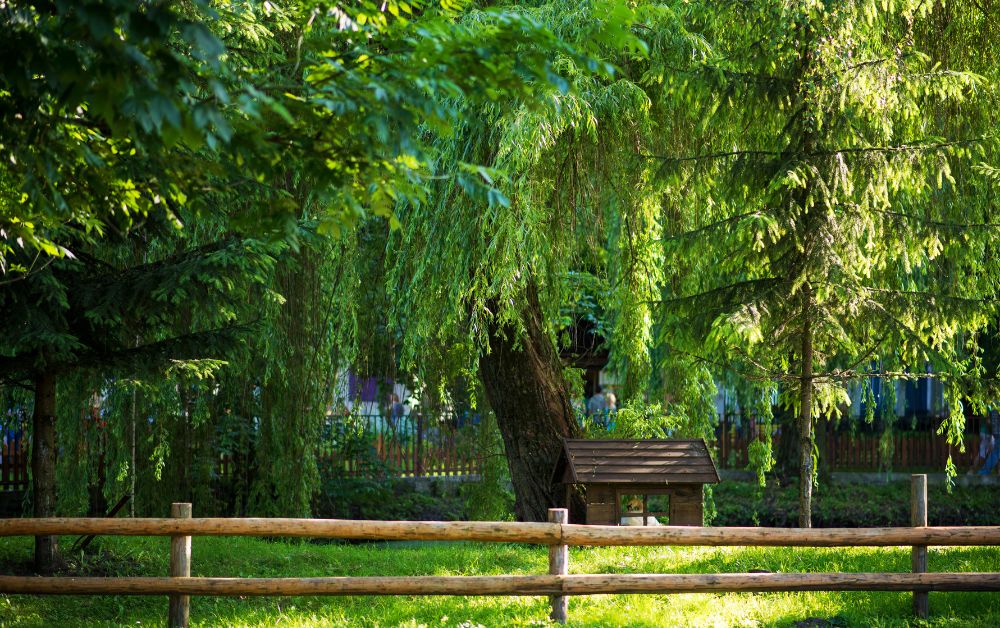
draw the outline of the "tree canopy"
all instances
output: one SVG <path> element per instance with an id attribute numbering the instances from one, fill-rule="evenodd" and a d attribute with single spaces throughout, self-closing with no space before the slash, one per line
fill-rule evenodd
<path id="1" fill-rule="evenodd" d="M 568 327 L 585 318 L 605 337 L 626 403 L 618 434 L 713 436 L 717 382 L 738 382 L 743 403 L 769 424 L 775 402 L 797 416 L 801 525 L 808 525 L 815 472 L 813 420 L 840 416 L 851 385 L 886 379 L 939 378 L 946 386 L 950 412 L 940 429 L 959 444 L 966 406 L 983 413 L 998 380 L 983 337 L 995 333 L 997 292 L 997 79 L 994 11 L 977 3 L 911 0 L 841 3 L 795 0 L 776 2 L 428 2 L 282 3 L 198 0 L 187 3 L 33 1 L 0 4 L 5 70 L 0 78 L 0 325 L 0 381 L 33 390 L 36 513 L 55 513 L 54 453 L 64 438 L 84 437 L 56 401 L 57 381 L 70 405 L 99 391 L 117 414 L 107 492 L 139 477 L 136 426 L 149 415 L 155 475 L 170 456 L 193 456 L 193 435 L 241 421 L 257 433 L 253 471 L 239 497 L 242 509 L 267 514 L 308 515 L 319 478 L 314 453 L 338 368 L 381 361 L 412 375 L 429 399 L 456 388 L 495 414 L 522 519 L 537 519 L 575 497 L 552 483 L 551 469 L 563 438 L 584 431 L 572 401 L 581 394 L 580 375 L 560 355 Z M 751 444 L 753 464 L 762 475 L 774 462 L 767 437 Z M 189 492 L 211 472 L 195 468 L 176 479 Z M 60 460 L 64 476 L 80 461 Z"/>
<path id="2" fill-rule="evenodd" d="M 591 71 L 607 71 L 603 65 L 572 49 L 539 22 L 507 9 L 485 9 L 463 22 L 463 5 L 390 2 L 327 8 L 306 3 L 194 3 L 187 5 L 116 3 L 28 2 L 0 6 L 5 52 L 13 60 L 0 85 L 2 172 L 0 301 L 10 313 L 0 349 L 3 376 L 34 390 L 33 480 L 36 515 L 54 515 L 56 377 L 83 367 L 109 375 L 171 364 L 217 368 L 234 350 L 214 340 L 244 340 L 253 318 L 275 332 L 275 342 L 256 343 L 277 364 L 260 364 L 242 371 L 251 381 L 272 382 L 273 397 L 289 404 L 274 408 L 276 421 L 292 415 L 322 416 L 324 385 L 282 393 L 288 382 L 316 381 L 316 367 L 330 367 L 330 357 L 315 358 L 329 342 L 306 343 L 324 334 L 322 302 L 298 300 L 275 311 L 257 309 L 277 287 L 299 300 L 303 268 L 312 266 L 315 282 L 328 281 L 310 260 L 323 246 L 310 243 L 315 234 L 336 233 L 368 214 L 396 223 L 394 208 L 403 199 L 420 202 L 431 169 L 426 133 L 447 134 L 461 113 L 455 102 L 482 103 L 531 98 L 540 85 L 565 90 L 565 81 L 551 60 L 554 54 Z M 308 512 L 311 485 L 305 484 L 285 508 Z M 39 567 L 51 570 L 55 542 L 40 538 Z M 474 180 L 475 193 L 495 194 L 487 180 Z M 181 394 L 182 415 L 188 416 L 186 394 Z M 295 429 L 299 444 L 310 432 Z M 301 335 L 308 319 L 312 335 Z"/>
<path id="3" fill-rule="evenodd" d="M 847 400 L 847 383 L 875 374 L 900 379 L 927 377 L 928 369 L 947 383 L 952 409 L 944 429 L 957 445 L 964 423 L 961 398 L 983 405 L 977 336 L 994 318 L 996 226 L 991 224 L 987 183 L 974 166 L 995 157 L 994 123 L 988 111 L 996 92 L 975 66 L 945 65 L 922 49 L 948 34 L 934 23 L 943 7 L 902 1 L 877 10 L 873 5 L 735 4 L 692 15 L 692 25 L 707 33 L 712 46 L 671 91 L 692 104 L 689 126 L 699 132 L 688 152 L 661 156 L 661 174 L 677 200 L 679 220 L 670 226 L 666 255 L 676 261 L 673 288 L 666 296 L 663 341 L 755 382 L 763 396 L 778 390 L 783 403 L 799 412 L 801 524 L 809 525 L 809 491 L 814 479 L 812 417 L 837 417 Z"/>

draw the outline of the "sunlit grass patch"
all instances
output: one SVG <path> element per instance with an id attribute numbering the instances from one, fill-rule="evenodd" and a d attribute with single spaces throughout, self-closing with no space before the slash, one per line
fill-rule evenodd
<path id="1" fill-rule="evenodd" d="M 603 595 L 572 597 L 569 608 L 570 626 L 790 626 L 809 618 L 826 619 L 834 626 L 1000 626 L 1000 593 L 932 593 L 929 622 L 914 622 L 909 593 L 865 592 L 791 592 L 758 594 Z M 541 574 L 548 570 L 545 547 L 507 544 L 446 543 L 339 544 L 241 538 L 194 538 L 192 575 L 210 576 L 271 577 Z M 547 624 L 548 600 L 542 597 L 351 596 L 252 598 L 194 597 L 190 608 L 193 626 L 523 626 Z M 731 573 L 759 570 L 778 572 L 908 572 L 910 548 L 853 548 L 601 547 L 570 549 L 570 573 Z M 162 625 L 166 616 L 166 600 L 160 597 L 86 596 L 60 597 L 0 596 L 0 626 L 77 626 Z M 163 538 L 100 538 L 94 555 L 84 558 L 78 570 L 122 575 L 166 575 L 169 542 Z M 1000 548 L 931 548 L 931 571 L 1000 571 Z M 19 538 L 0 541 L 0 573 L 12 573 L 30 561 L 32 540 Z"/>

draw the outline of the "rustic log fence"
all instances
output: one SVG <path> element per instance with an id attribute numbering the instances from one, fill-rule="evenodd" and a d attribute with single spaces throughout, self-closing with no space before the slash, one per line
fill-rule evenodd
<path id="1" fill-rule="evenodd" d="M 171 537 L 170 577 L 54 577 L 0 576 L 0 594 L 168 595 L 170 626 L 188 626 L 189 596 L 396 595 L 503 595 L 550 596 L 554 621 L 566 622 L 568 596 L 596 594 L 821 591 L 913 591 L 915 613 L 926 618 L 928 591 L 1000 591 L 1000 573 L 926 573 L 927 546 L 1000 546 L 1000 527 L 926 527 L 926 476 L 914 476 L 914 528 L 818 529 L 588 526 L 568 524 L 565 509 L 551 509 L 548 523 L 350 521 L 344 520 L 191 518 L 190 504 L 175 504 L 170 519 L 121 519 L 57 518 L 0 520 L 0 536 L 67 534 L 88 534 Z M 191 536 L 273 536 L 384 540 L 512 542 L 549 546 L 548 575 L 262 578 L 190 577 Z M 820 547 L 912 546 L 914 573 L 782 573 L 569 575 L 568 546 L 639 545 Z"/>

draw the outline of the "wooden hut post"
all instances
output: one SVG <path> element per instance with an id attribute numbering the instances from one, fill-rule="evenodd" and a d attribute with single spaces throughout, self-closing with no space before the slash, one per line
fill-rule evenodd
<path id="1" fill-rule="evenodd" d="M 191 536 L 172 536 L 171 541 L 169 575 L 173 577 L 190 577 L 191 553 Z M 170 595 L 169 600 L 169 616 L 168 625 L 172 628 L 189 628 L 190 595 Z M 192 517 L 192 503 L 172 503 L 171 508 L 171 517 L 188 519 Z"/>
<path id="2" fill-rule="evenodd" d="M 911 478 L 911 525 L 917 527 L 926 527 L 928 523 L 927 502 L 927 474 L 913 474 Z M 911 552 L 912 573 L 926 573 L 928 568 L 927 546 L 913 546 Z M 929 606 L 928 593 L 924 591 L 914 591 L 913 598 L 913 610 L 917 617 L 925 619 L 929 616 Z"/>
<path id="3" fill-rule="evenodd" d="M 560 527 L 559 542 L 549 546 L 549 575 L 568 575 L 568 546 L 562 543 L 562 535 Z M 564 595 L 551 595 L 550 599 L 552 608 L 550 619 L 561 624 L 566 623 L 568 610 L 568 597 Z M 568 523 L 568 510 L 564 508 L 554 508 L 548 510 L 548 519 L 550 523 L 564 524 Z"/>

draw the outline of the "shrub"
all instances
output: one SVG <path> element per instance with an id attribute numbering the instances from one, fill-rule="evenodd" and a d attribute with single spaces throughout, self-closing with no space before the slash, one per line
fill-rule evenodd
<path id="1" fill-rule="evenodd" d="M 813 494 L 813 526 L 818 527 L 873 527 L 910 525 L 910 485 L 906 481 L 883 484 L 824 483 Z M 772 484 L 762 489 L 752 482 L 725 481 L 714 488 L 715 503 L 718 513 L 713 525 L 722 526 L 742 526 L 755 525 L 779 527 L 797 526 L 798 516 L 798 489 L 796 481 L 780 487 Z M 995 507 L 1000 501 L 1000 487 L 988 486 L 955 487 L 950 495 L 943 485 L 931 485 L 928 489 L 928 518 L 930 525 L 1000 525 L 1000 510 Z"/>

